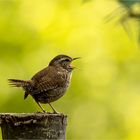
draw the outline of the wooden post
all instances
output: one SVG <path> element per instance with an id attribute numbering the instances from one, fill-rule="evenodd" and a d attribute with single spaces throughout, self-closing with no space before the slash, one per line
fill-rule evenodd
<path id="1" fill-rule="evenodd" d="M 62 114 L 41 113 L 0 113 L 0 124 L 2 131 L 2 135 L 3 139 L 45 139 L 47 140 L 52 139 L 59 140 L 57 139 L 65 140 L 66 127 L 67 121 L 67 116 Z"/>

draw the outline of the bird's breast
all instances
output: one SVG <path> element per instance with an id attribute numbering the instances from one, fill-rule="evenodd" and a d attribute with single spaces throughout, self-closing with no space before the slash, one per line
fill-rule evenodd
<path id="1" fill-rule="evenodd" d="M 67 86 L 68 88 L 71 81 L 72 73 L 70 72 L 66 72 L 68 73 L 61 73 L 62 85 L 62 86 L 67 88 Z"/>

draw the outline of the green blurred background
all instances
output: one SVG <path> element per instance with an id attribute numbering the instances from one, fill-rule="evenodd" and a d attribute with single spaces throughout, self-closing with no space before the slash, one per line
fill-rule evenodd
<path id="1" fill-rule="evenodd" d="M 7 80 L 8 78 L 29 79 L 38 71 L 47 66 L 48 62 L 55 56 L 59 54 L 66 54 L 73 57 L 81 57 L 83 58 L 73 63 L 78 68 L 73 72 L 73 76 L 70 88 L 65 96 L 53 104 L 57 110 L 68 115 L 67 139 L 92 139 L 96 140 L 105 139 L 115 139 L 140 140 L 140 54 L 140 24 L 138 20 L 129 16 L 129 10 L 135 7 L 134 11 L 139 12 L 139 6 L 135 6 L 139 1 L 132 3 L 123 0 L 114 1 L 116 0 L 42 0 L 0 0 L 0 112 L 35 112 L 40 110 L 31 97 L 28 97 L 27 100 L 23 100 L 23 90 L 9 87 Z M 112 16 L 110 21 L 106 23 L 106 16 L 107 18 L 111 15 Z M 128 17 L 124 20 L 125 26 L 122 26 L 121 22 L 124 17 Z M 48 105 L 43 105 L 46 110 L 51 111 Z M 114 10 L 119 8 L 118 12 Z M 127 26 L 127 30 L 123 29 Z"/>

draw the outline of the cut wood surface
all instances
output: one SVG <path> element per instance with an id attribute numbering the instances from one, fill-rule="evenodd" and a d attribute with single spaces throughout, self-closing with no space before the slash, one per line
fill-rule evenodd
<path id="1" fill-rule="evenodd" d="M 61 139 L 61 140 L 65 139 L 66 130 L 67 120 L 67 116 L 63 114 L 42 113 L 39 112 L 37 113 L 0 113 L 0 124 L 2 131 L 2 138 L 5 139 L 49 139 Z"/>

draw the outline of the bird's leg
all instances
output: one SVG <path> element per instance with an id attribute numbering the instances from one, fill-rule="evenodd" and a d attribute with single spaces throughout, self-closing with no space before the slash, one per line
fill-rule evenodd
<path id="1" fill-rule="evenodd" d="M 49 103 L 48 103 L 54 112 L 55 114 L 59 114 L 59 112 L 57 112 L 55 108 Z"/>
<path id="2" fill-rule="evenodd" d="M 46 113 L 45 109 L 44 109 L 38 101 L 36 101 L 36 102 L 43 112 Z"/>

